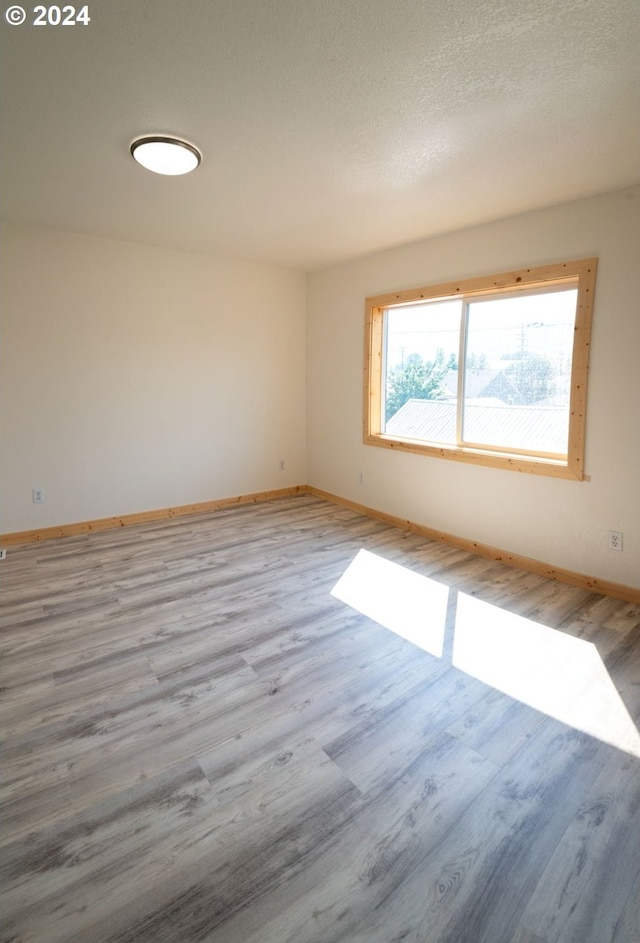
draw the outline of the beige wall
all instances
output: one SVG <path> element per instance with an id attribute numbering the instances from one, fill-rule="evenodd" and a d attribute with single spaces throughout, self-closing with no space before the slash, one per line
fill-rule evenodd
<path id="1" fill-rule="evenodd" d="M 640 587 L 640 237 L 640 188 L 608 194 L 405 246 L 310 275 L 307 293 L 307 421 L 309 482 L 321 489 L 424 525 L 590 575 Z M 586 435 L 586 473 L 592 477 L 589 483 L 558 480 L 394 452 L 362 444 L 362 381 L 364 297 L 397 289 L 589 256 L 599 257 L 593 327 Z M 624 531 L 624 552 L 608 550 L 608 530 Z M 366 475 L 364 485 L 359 485 L 359 473 Z"/>
<path id="2" fill-rule="evenodd" d="M 305 276 L 273 267 L 41 229 L 8 226 L 3 229 L 2 262 L 0 465 L 1 501 L 0 532 L 10 532 L 186 504 L 281 487 L 305 481 L 304 326 Z M 43 487 L 46 503 L 35 507 L 32 502 L 32 487 Z M 286 459 L 286 472 L 279 472 L 279 458 Z"/>

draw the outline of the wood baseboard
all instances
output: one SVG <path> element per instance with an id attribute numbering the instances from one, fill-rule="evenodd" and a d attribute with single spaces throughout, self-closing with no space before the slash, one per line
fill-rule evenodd
<path id="1" fill-rule="evenodd" d="M 0 535 L 0 545 L 9 546 L 117 528 L 137 524 L 181 517 L 195 514 L 210 513 L 224 508 L 267 501 L 308 491 L 305 486 L 292 486 L 286 488 L 226 498 L 193 504 L 166 508 L 80 522 L 34 530 L 9 533 Z"/>
<path id="2" fill-rule="evenodd" d="M 314 495 L 357 512 L 430 539 L 442 542 L 468 552 L 583 589 L 614 597 L 631 603 L 640 604 L 640 589 L 575 572 L 475 541 L 436 530 L 368 507 L 321 490 L 312 486 L 307 486 L 307 491 Z"/>
<path id="3" fill-rule="evenodd" d="M 298 485 L 286 488 L 192 504 L 33 530 L 9 533 L 0 536 L 0 544 L 4 547 L 105 530 L 137 524 L 217 511 L 221 509 L 306 493 L 432 540 L 436 540 L 465 551 L 564 583 L 640 605 L 640 589 L 571 571 L 472 540 L 443 532 L 369 507 L 308 485 Z"/>

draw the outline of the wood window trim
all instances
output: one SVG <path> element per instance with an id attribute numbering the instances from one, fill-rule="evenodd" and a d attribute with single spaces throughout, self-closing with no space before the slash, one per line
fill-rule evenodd
<path id="1" fill-rule="evenodd" d="M 387 293 L 367 298 L 365 304 L 364 383 L 364 418 L 363 441 L 368 445 L 490 467 L 575 480 L 589 480 L 584 471 L 584 451 L 587 385 L 592 314 L 597 258 L 589 258 L 566 262 Z M 529 457 L 519 454 L 441 444 L 429 444 L 422 441 L 396 437 L 382 433 L 383 333 L 384 312 L 389 308 L 438 299 L 510 293 L 565 283 L 574 283 L 577 278 L 577 301 L 570 392 L 568 449 L 566 461 L 553 458 Z"/>

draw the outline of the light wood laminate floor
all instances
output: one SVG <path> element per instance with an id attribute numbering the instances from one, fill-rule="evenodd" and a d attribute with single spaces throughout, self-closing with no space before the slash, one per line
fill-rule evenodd
<path id="1" fill-rule="evenodd" d="M 267 503 L 15 548 L 1 564 L 2 758 L 1 943 L 458 943 L 638 943 L 640 936 L 640 607 L 546 580 L 409 534 L 305 494 Z"/>

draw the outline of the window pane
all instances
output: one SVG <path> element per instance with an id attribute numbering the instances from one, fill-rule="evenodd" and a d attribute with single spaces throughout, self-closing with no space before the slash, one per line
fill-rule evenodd
<path id="1" fill-rule="evenodd" d="M 456 419 L 459 343 L 462 303 L 459 299 L 389 309 L 385 313 L 385 347 L 384 356 L 385 394 L 383 404 L 382 428 L 388 435 L 452 444 L 456 443 Z"/>
<path id="2" fill-rule="evenodd" d="M 468 443 L 492 445 L 509 449 L 566 454 L 568 446 L 569 410 L 573 342 L 577 295 L 577 290 L 573 288 L 525 295 L 471 301 L 468 306 L 463 419 L 463 440 Z"/>

